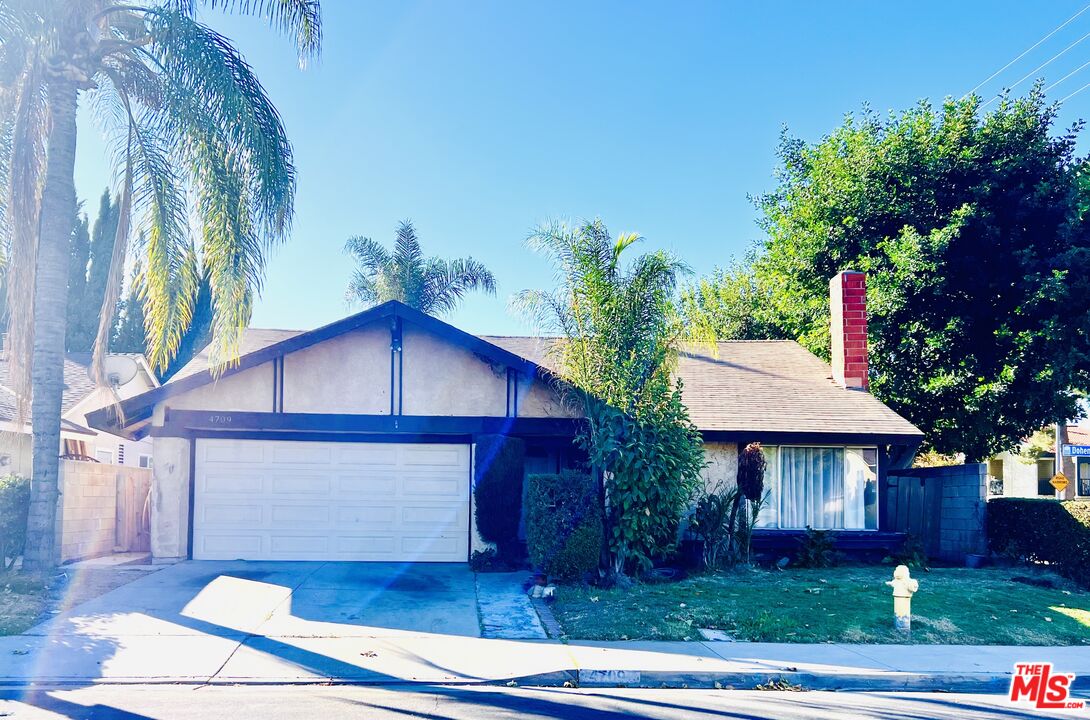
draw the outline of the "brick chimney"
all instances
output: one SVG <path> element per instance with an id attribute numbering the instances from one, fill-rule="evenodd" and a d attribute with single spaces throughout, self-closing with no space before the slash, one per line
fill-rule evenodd
<path id="1" fill-rule="evenodd" d="M 866 390 L 868 386 L 868 356 L 866 300 L 866 274 L 855 271 L 841 271 L 830 280 L 831 354 L 832 375 L 835 382 L 845 388 Z"/>

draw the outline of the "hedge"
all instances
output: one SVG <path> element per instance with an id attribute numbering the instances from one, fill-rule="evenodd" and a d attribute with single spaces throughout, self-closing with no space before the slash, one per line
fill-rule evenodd
<path id="1" fill-rule="evenodd" d="M 593 479 L 585 473 L 570 470 L 557 474 L 530 475 L 527 502 L 527 545 L 531 562 L 553 579 L 578 579 L 597 569 L 604 537 L 602 515 L 598 500 L 598 489 Z"/>
<path id="2" fill-rule="evenodd" d="M 994 552 L 1009 555 L 1025 561 L 1047 563 L 1059 572 L 1086 587 L 1090 587 L 1090 500 L 1057 501 L 1052 499 L 998 498 L 987 502 L 986 524 L 989 548 Z"/>
<path id="3" fill-rule="evenodd" d="M 483 435 L 476 438 L 474 500 L 477 529 L 483 539 L 496 545 L 500 559 L 509 560 L 514 558 L 518 544 L 518 533 L 522 510 L 523 483 L 525 460 L 525 444 L 523 440 L 500 435 Z"/>
<path id="4" fill-rule="evenodd" d="M 29 479 L 14 475 L 0 477 L 0 568 L 8 570 L 22 553 L 25 545 L 28 513 L 31 493 Z"/>

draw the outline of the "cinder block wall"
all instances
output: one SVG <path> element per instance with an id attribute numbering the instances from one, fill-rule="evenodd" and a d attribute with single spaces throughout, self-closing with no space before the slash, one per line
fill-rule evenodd
<path id="1" fill-rule="evenodd" d="M 978 463 L 942 468 L 942 503 L 939 544 L 941 559 L 958 562 L 968 554 L 986 553 L 985 520 L 987 493 L 987 464 Z"/>
<path id="2" fill-rule="evenodd" d="M 129 476 L 144 475 L 150 482 L 150 471 L 145 469 L 62 459 L 60 466 L 56 545 L 59 563 L 102 556 L 113 552 L 116 544 L 118 492 L 119 485 Z"/>

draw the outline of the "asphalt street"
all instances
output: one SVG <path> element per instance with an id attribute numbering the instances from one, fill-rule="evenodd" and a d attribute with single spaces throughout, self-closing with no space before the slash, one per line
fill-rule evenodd
<path id="1" fill-rule="evenodd" d="M 556 689 L 489 687 L 378 688 L 357 686 L 147 686 L 100 685 L 73 689 L 29 689 L 7 688 L 0 690 L 0 717 L 35 720 L 60 718 L 105 720 L 188 719 L 275 720 L 290 718 L 397 720 L 420 717 L 429 720 L 492 720 L 522 718 L 563 718 L 573 720 L 611 720 L 623 718 L 653 718 L 661 720 L 719 718 L 735 719 L 748 718 L 891 718 L 898 720 L 937 718 L 956 720 L 992 718 L 1010 720 L 1049 717 L 1086 717 L 1087 710 L 1051 715 L 1026 707 L 1014 706 L 1001 696 L 936 693 L 876 693 L 792 692 L 716 690 Z"/>

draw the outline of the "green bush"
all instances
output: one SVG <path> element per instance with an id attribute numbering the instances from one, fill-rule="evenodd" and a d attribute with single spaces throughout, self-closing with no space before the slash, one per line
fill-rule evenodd
<path id="1" fill-rule="evenodd" d="M 0 476 L 0 567 L 7 571 L 22 553 L 25 545 L 27 522 L 30 498 L 30 480 L 16 475 Z"/>
<path id="2" fill-rule="evenodd" d="M 989 548 L 994 552 L 1029 562 L 1043 562 L 1084 586 L 1090 587 L 1090 501 L 1078 500 L 1060 502 L 1052 499 L 996 498 L 987 503 L 986 526 Z"/>
<path id="3" fill-rule="evenodd" d="M 483 539 L 496 545 L 500 558 L 510 560 L 515 556 L 518 543 L 518 532 L 522 509 L 523 482 L 525 461 L 525 444 L 523 440 L 500 435 L 484 435 L 476 438 L 475 463 L 475 473 L 476 485 L 474 491 L 476 523 L 478 531 Z"/>
<path id="4" fill-rule="evenodd" d="M 603 526 L 597 488 L 592 478 L 588 474 L 570 470 L 557 474 L 530 475 L 527 502 L 527 544 L 531 563 L 555 579 L 577 579 L 598 568 L 603 539 Z"/>
<path id="5" fill-rule="evenodd" d="M 827 530 L 820 530 L 807 527 L 805 533 L 800 539 L 800 545 L 797 557 L 798 566 L 804 568 L 827 568 L 836 566 L 840 559 L 832 534 Z"/>

